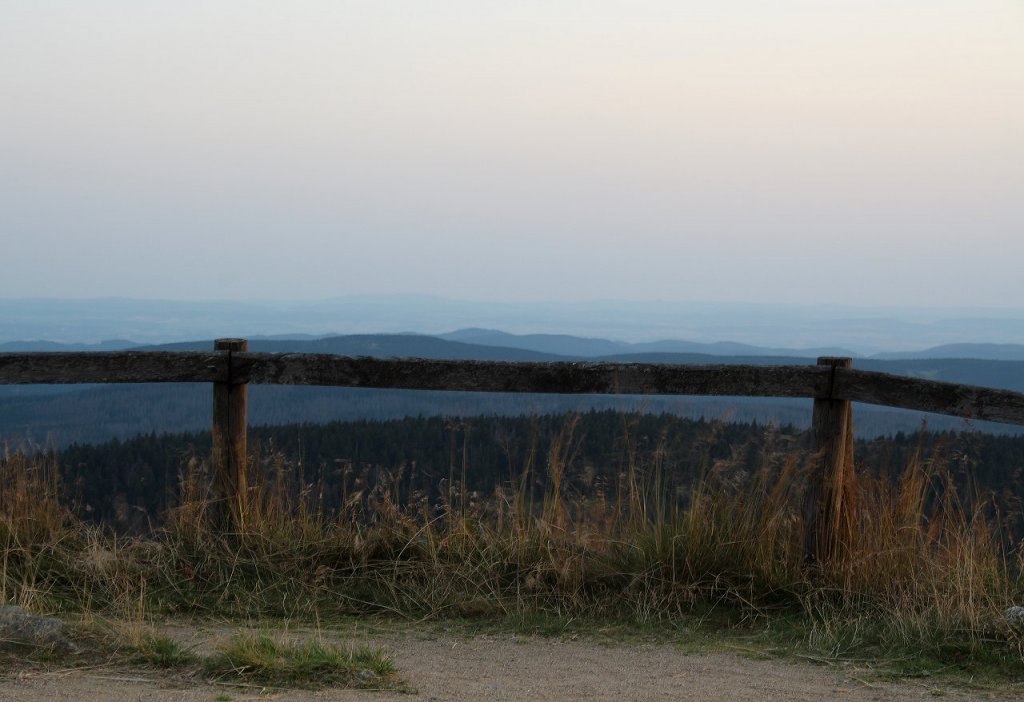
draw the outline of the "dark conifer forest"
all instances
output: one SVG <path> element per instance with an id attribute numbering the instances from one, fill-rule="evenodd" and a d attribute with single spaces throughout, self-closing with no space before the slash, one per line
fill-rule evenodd
<path id="1" fill-rule="evenodd" d="M 663 490 L 684 500 L 687 489 L 698 477 L 714 474 L 721 480 L 740 479 L 761 467 L 777 468 L 788 460 L 806 461 L 810 450 L 807 432 L 790 427 L 686 419 L 667 414 L 620 413 L 612 410 L 538 416 L 449 418 L 432 417 L 256 427 L 249 430 L 251 469 L 258 478 L 286 484 L 293 493 L 312 492 L 329 512 L 364 487 L 388 483 L 392 496 L 405 505 L 412 499 L 434 501 L 456 492 L 486 499 L 508 489 L 542 492 L 554 469 L 565 473 L 567 488 L 584 496 L 614 496 L 621 477 L 629 473 L 660 482 Z M 142 533 L 159 524 L 165 511 L 177 505 L 180 482 L 188 475 L 202 475 L 209 470 L 210 436 L 209 432 L 151 435 L 93 445 L 71 445 L 56 455 L 65 497 L 82 516 L 122 532 Z M 913 464 L 934 473 L 937 485 L 948 477 L 963 497 L 976 498 L 1003 514 L 1020 514 L 1019 496 L 1024 494 L 1024 438 L 971 432 L 932 432 L 926 430 L 856 443 L 857 470 L 896 477 Z"/>

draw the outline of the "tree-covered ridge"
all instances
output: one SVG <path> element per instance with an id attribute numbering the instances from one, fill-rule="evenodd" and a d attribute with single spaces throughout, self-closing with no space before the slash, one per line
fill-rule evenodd
<path id="1" fill-rule="evenodd" d="M 403 504 L 415 498 L 431 502 L 456 495 L 492 495 L 496 489 L 542 490 L 557 469 L 564 478 L 566 488 L 584 495 L 614 495 L 623 475 L 634 474 L 645 480 L 661 479 L 665 489 L 683 495 L 696 478 L 711 471 L 744 475 L 767 463 L 779 465 L 790 457 L 806 458 L 809 448 L 808 433 L 792 428 L 686 419 L 667 414 L 627 414 L 610 410 L 583 414 L 455 418 L 431 417 L 257 427 L 249 430 L 253 469 L 296 492 L 315 490 L 323 506 L 334 511 L 355 492 L 386 481 L 393 496 Z M 84 516 L 127 531 L 145 531 L 178 501 L 179 484 L 188 472 L 208 470 L 209 432 L 163 435 L 150 434 L 125 441 L 116 440 L 98 445 L 73 445 L 58 454 L 64 491 Z M 924 431 L 857 443 L 858 469 L 897 476 L 916 454 L 949 470 L 961 490 L 995 494 L 995 502 L 1004 513 L 1020 512 L 1019 496 L 1024 494 L 1024 438 L 988 435 L 975 432 L 939 433 Z"/>

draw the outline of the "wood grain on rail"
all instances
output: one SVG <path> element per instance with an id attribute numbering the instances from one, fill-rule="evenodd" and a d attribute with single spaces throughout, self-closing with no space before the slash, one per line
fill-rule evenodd
<path id="1" fill-rule="evenodd" d="M 585 362 L 515 362 L 353 357 L 323 354 L 234 352 L 229 360 L 228 352 L 117 351 L 113 352 L 58 352 L 0 353 L 0 384 L 140 383 L 191 382 L 278 384 L 486 392 L 582 394 L 630 394 L 785 397 L 845 400 L 1006 423 L 1024 425 L 1024 393 L 921 379 L 876 372 L 818 366 L 695 365 Z"/>
<path id="2" fill-rule="evenodd" d="M 0 353 L 0 384 L 57 384 L 112 383 L 189 382 L 211 382 L 228 381 L 228 356 L 226 352 L 156 352 L 117 351 L 112 352 L 58 352 Z"/>
<path id="3" fill-rule="evenodd" d="M 283 384 L 489 392 L 511 392 L 577 394 L 629 394 L 812 397 L 827 392 L 830 370 L 813 366 L 691 365 L 579 362 L 515 362 L 349 357 L 332 355 L 247 353 L 235 355 L 234 380 L 257 384 Z"/>
<path id="4" fill-rule="evenodd" d="M 972 419 L 986 420 L 1011 424 L 1024 425 L 1024 394 L 1005 390 L 920 379 L 884 373 L 849 369 L 837 369 L 833 391 L 834 396 L 852 401 L 942 414 Z"/>

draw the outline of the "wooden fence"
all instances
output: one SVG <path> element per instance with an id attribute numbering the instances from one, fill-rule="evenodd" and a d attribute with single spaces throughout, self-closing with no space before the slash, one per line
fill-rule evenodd
<path id="1" fill-rule="evenodd" d="M 925 380 L 853 369 L 851 358 L 819 358 L 815 366 L 701 365 L 576 362 L 510 362 L 373 358 L 297 353 L 250 353 L 244 339 L 219 339 L 211 352 L 64 352 L 0 353 L 0 384 L 212 382 L 213 386 L 213 446 L 214 488 L 227 523 L 238 518 L 247 495 L 247 384 L 278 384 L 519 393 L 700 395 L 813 398 L 812 432 L 817 459 L 810 469 L 805 507 L 809 559 L 824 559 L 835 546 L 837 526 L 842 519 L 843 490 L 852 469 L 853 431 L 851 401 L 1013 424 L 1024 425 L 1024 393 Z"/>

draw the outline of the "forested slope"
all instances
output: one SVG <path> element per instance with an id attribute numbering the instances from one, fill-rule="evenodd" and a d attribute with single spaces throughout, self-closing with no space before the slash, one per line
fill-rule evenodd
<path id="1" fill-rule="evenodd" d="M 767 463 L 776 466 L 789 458 L 807 456 L 808 434 L 792 428 L 683 419 L 672 415 L 634 414 L 607 411 L 566 415 L 456 418 L 424 417 L 385 421 L 336 422 L 323 425 L 294 424 L 253 429 L 249 441 L 255 469 L 266 477 L 285 481 L 293 491 L 317 489 L 326 508 L 337 509 L 344 495 L 379 481 L 389 481 L 400 503 L 415 498 L 435 501 L 456 483 L 468 491 L 490 496 L 496 488 L 541 490 L 556 469 L 564 471 L 566 489 L 589 495 L 614 495 L 619 480 L 631 471 L 649 481 L 659 471 L 667 490 L 684 489 L 708 470 L 745 475 Z M 209 433 L 154 435 L 96 445 L 72 445 L 58 455 L 66 494 L 87 516 L 131 530 L 143 529 L 176 503 L 178 485 L 184 474 L 205 464 L 211 447 Z M 1019 497 L 1024 495 L 1024 439 L 971 432 L 954 434 L 925 432 L 857 442 L 857 460 L 861 470 L 898 476 L 917 452 L 927 464 L 949 471 L 963 491 L 994 493 L 1004 513 L 1019 512 Z"/>

